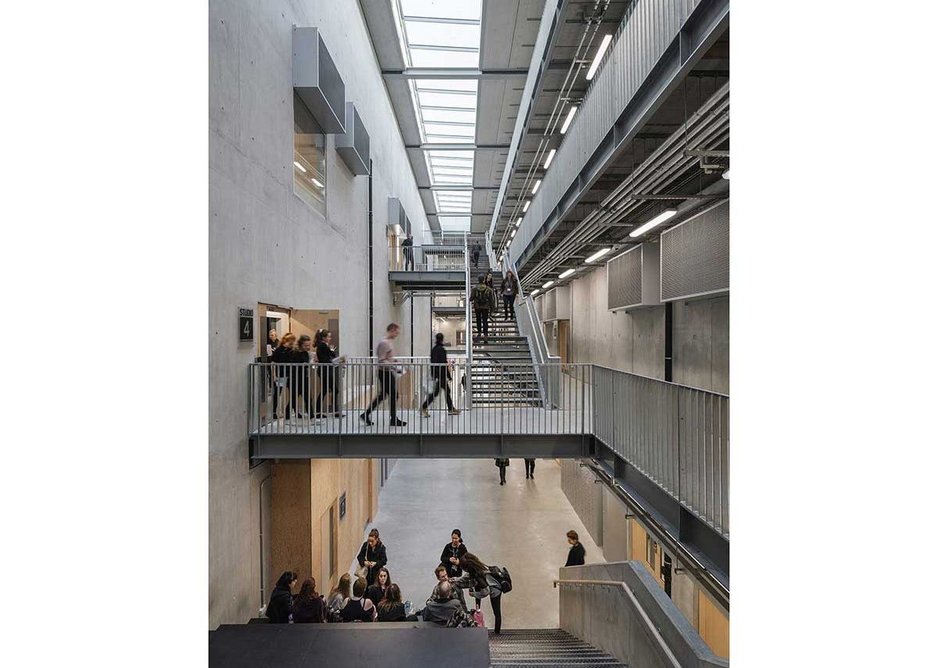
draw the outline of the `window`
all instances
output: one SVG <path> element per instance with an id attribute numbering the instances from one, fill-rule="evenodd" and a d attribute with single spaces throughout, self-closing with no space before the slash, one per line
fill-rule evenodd
<path id="1" fill-rule="evenodd" d="M 302 101 L 294 93 L 294 153 L 293 158 L 294 192 L 310 206 L 325 215 L 326 211 L 326 163 L 325 156 L 326 138 Z"/>

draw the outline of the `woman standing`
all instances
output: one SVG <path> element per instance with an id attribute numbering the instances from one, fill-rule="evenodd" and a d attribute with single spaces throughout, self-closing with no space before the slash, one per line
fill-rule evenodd
<path id="1" fill-rule="evenodd" d="M 282 338 L 279 345 L 274 351 L 271 357 L 273 364 L 274 383 L 273 400 L 273 418 L 277 418 L 278 401 L 282 392 L 282 399 L 286 403 L 290 394 L 291 367 L 286 365 L 293 362 L 294 348 L 296 338 L 293 334 L 288 332 Z M 284 408 L 284 417 L 289 419 L 290 407 L 289 405 Z"/>
<path id="2" fill-rule="evenodd" d="M 359 566 L 367 569 L 365 577 L 368 586 L 373 585 L 377 577 L 378 570 L 387 565 L 387 554 L 386 549 L 380 538 L 379 533 L 377 529 L 372 529 L 369 533 L 367 540 L 361 546 L 357 559 Z"/>
<path id="3" fill-rule="evenodd" d="M 319 382 L 319 392 L 316 403 L 316 418 L 325 417 L 322 411 L 323 399 L 329 394 L 332 398 L 332 414 L 338 418 L 341 414 L 337 375 L 339 370 L 337 365 L 345 362 L 345 356 L 338 357 L 332 343 L 332 334 L 330 330 L 322 329 L 316 333 L 316 355 L 318 364 L 317 371 Z"/>
<path id="4" fill-rule="evenodd" d="M 273 591 L 269 602 L 266 608 L 265 614 L 272 623 L 280 623 L 284 624 L 289 623 L 291 614 L 293 613 L 293 602 L 292 587 L 296 584 L 297 578 L 297 574 L 291 571 L 286 571 L 279 578 Z"/>
<path id="5" fill-rule="evenodd" d="M 311 336 L 303 334 L 297 341 L 297 349 L 293 355 L 293 363 L 305 365 L 294 367 L 295 381 L 292 386 L 292 400 L 296 409 L 297 418 L 311 417 L 310 376 L 309 378 L 312 346 Z M 301 413 L 297 396 L 302 394 L 304 408 Z"/>
<path id="6" fill-rule="evenodd" d="M 495 619 L 495 635 L 500 633 L 502 620 L 501 613 L 501 602 L 500 597 L 502 593 L 498 581 L 490 572 L 490 567 L 485 564 L 473 554 L 467 552 L 460 560 L 460 566 L 466 571 L 462 577 L 451 581 L 452 585 L 461 589 L 468 588 L 470 596 L 476 599 L 476 610 L 481 609 L 481 599 L 489 596 Z"/>
<path id="7" fill-rule="evenodd" d="M 460 529 L 454 529 L 451 534 L 451 542 L 446 545 L 443 549 L 440 560 L 442 566 L 446 567 L 446 573 L 449 578 L 456 578 L 462 575 L 462 570 L 459 564 L 459 560 L 467 553 L 467 549 L 462 540 Z"/>
<path id="8" fill-rule="evenodd" d="M 298 595 L 294 601 L 294 608 L 293 619 L 294 623 L 325 623 L 325 606 L 322 597 L 315 589 L 316 583 L 314 578 L 305 580 Z"/>
<path id="9" fill-rule="evenodd" d="M 366 598 L 376 605 L 384 598 L 387 591 L 392 584 L 389 571 L 385 566 L 378 569 L 378 574 L 376 582 L 367 588 L 365 595 Z"/>
<path id="10" fill-rule="evenodd" d="M 509 270 L 503 279 L 501 285 L 501 293 L 504 305 L 506 319 L 514 319 L 515 315 L 514 308 L 514 303 L 518 290 L 518 285 L 517 280 L 513 272 Z"/>

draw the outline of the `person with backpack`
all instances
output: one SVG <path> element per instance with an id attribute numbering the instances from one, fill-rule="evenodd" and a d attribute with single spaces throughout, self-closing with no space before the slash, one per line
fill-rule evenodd
<path id="1" fill-rule="evenodd" d="M 476 326 L 480 337 L 488 338 L 488 327 L 489 311 L 495 307 L 494 292 L 485 282 L 485 276 L 480 275 L 478 284 L 473 289 L 470 296 L 470 300 L 474 309 L 476 318 Z"/>
<path id="2" fill-rule="evenodd" d="M 501 607 L 501 596 L 511 590 L 511 580 L 506 568 L 494 566 L 488 566 L 472 553 L 466 553 L 459 561 L 459 565 L 465 572 L 464 576 L 450 581 L 451 585 L 460 589 L 468 588 L 470 596 L 476 599 L 476 610 L 481 610 L 481 600 L 487 596 L 490 600 L 495 620 L 494 634 L 500 634 L 502 622 Z"/>

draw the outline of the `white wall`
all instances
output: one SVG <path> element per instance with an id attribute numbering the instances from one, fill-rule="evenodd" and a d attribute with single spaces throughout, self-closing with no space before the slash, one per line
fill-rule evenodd
<path id="1" fill-rule="evenodd" d="M 390 320 L 404 324 L 399 353 L 409 354 L 409 306 L 393 308 L 387 276 L 387 198 L 400 197 L 417 231 L 428 227 L 408 159 L 356 0 L 313 1 L 210 0 L 209 145 L 210 350 L 209 505 L 209 629 L 221 623 L 244 622 L 257 612 L 260 584 L 259 504 L 258 485 L 269 472 L 267 465 L 249 470 L 246 430 L 247 367 L 257 346 L 237 343 L 237 307 L 256 307 L 258 301 L 295 308 L 340 309 L 343 352 L 350 355 L 368 355 L 368 282 L 367 177 L 353 177 L 335 152 L 332 136 L 327 143 L 327 214 L 324 218 L 293 194 L 292 25 L 318 27 L 345 83 L 347 100 L 354 101 L 370 135 L 373 172 L 375 314 L 374 333 L 376 343 Z M 415 347 L 427 348 L 428 299 L 415 305 L 415 321 L 423 339 L 415 338 Z M 256 336 L 267 335 L 257 326 Z"/>

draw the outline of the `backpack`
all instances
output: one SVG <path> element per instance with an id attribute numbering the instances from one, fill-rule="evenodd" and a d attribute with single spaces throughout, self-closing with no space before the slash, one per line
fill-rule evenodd
<path id="1" fill-rule="evenodd" d="M 502 594 L 510 592 L 512 589 L 512 584 L 510 575 L 506 567 L 490 566 L 489 570 L 491 575 L 493 576 L 498 583 L 498 587 Z"/>
<path id="2" fill-rule="evenodd" d="M 478 309 L 489 309 L 492 301 L 491 288 L 484 284 L 478 284 L 473 290 L 471 294 L 471 301 L 474 307 Z"/>

